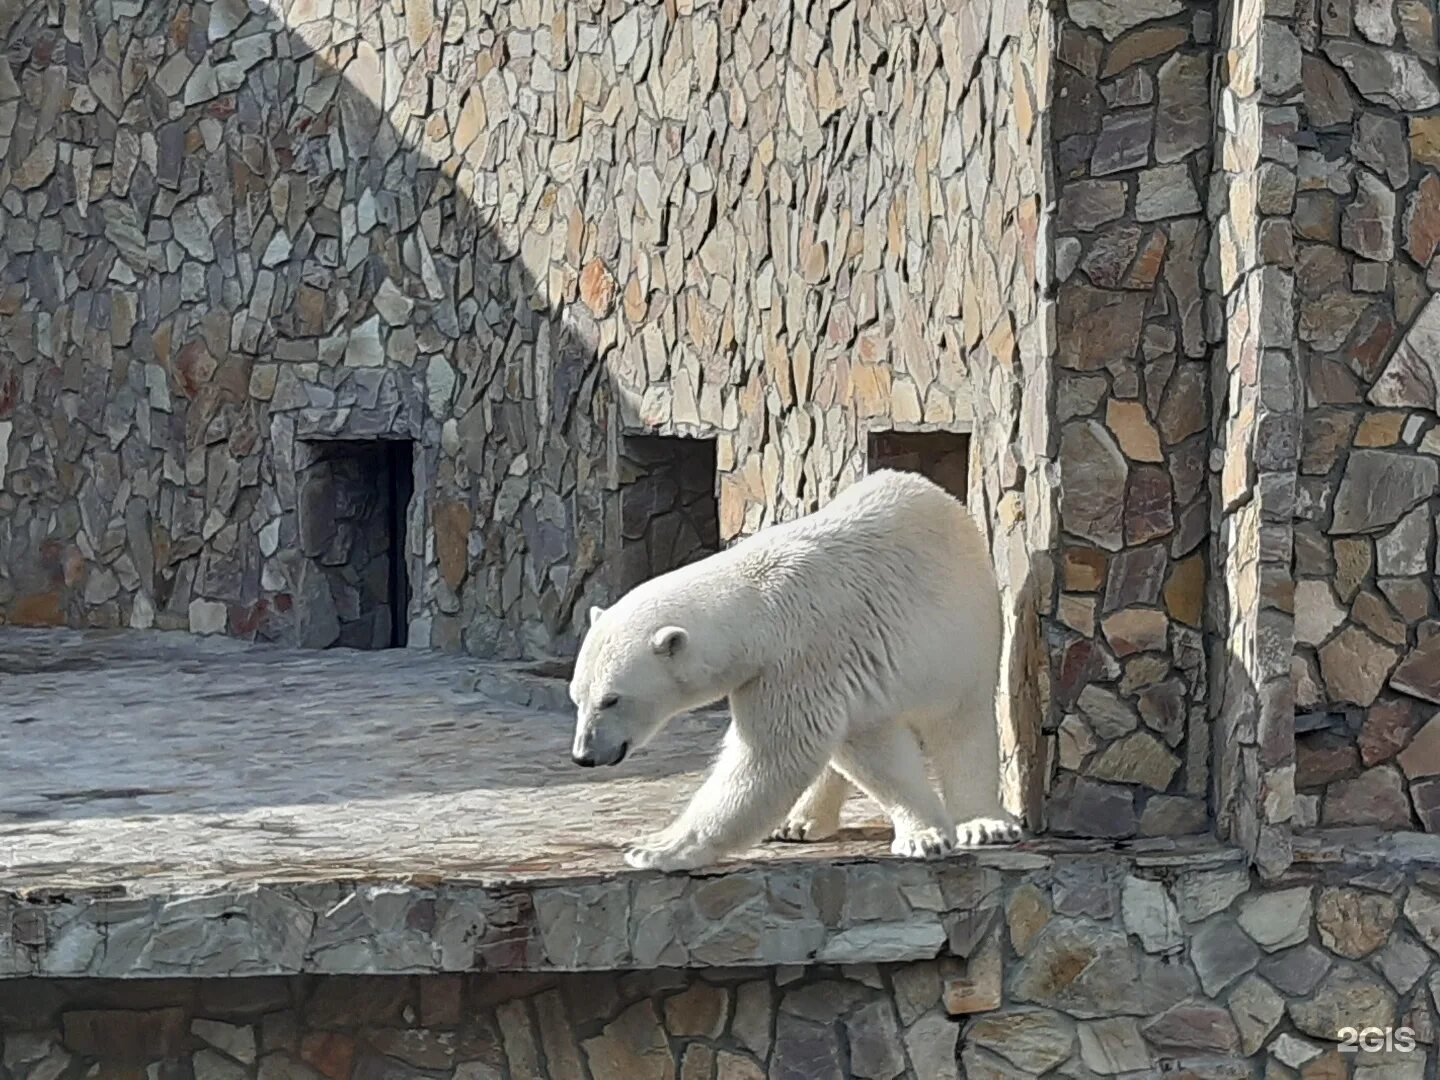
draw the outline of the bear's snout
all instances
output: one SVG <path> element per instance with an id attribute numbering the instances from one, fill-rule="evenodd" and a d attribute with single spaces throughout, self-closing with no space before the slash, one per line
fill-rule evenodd
<path id="1" fill-rule="evenodd" d="M 617 748 L 609 752 L 597 751 L 593 744 L 588 743 L 582 748 L 578 747 L 572 751 L 572 760 L 581 767 L 611 766 L 619 764 L 626 756 L 628 752 L 628 742 L 622 742 Z"/>

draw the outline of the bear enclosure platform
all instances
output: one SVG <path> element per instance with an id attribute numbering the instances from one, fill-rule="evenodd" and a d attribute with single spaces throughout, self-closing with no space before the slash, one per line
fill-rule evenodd
<path id="1" fill-rule="evenodd" d="M 571 765 L 564 678 L 541 667 L 492 666 L 427 652 L 299 651 L 177 634 L 0 630 L 0 731 L 0 976 L 219 976 L 274 973 L 391 973 L 906 961 L 937 956 L 956 930 L 947 911 L 986 906 L 981 885 L 998 870 L 1031 871 L 1047 866 L 1054 850 L 1095 850 L 1096 844 L 1052 843 L 977 851 L 929 865 L 889 857 L 890 825 L 874 805 L 852 798 L 839 839 L 808 845 L 766 844 L 737 859 L 686 876 L 635 872 L 623 866 L 621 844 L 667 824 L 695 788 L 724 728 L 722 712 L 680 717 L 651 747 L 616 769 L 586 770 Z M 1128 846 L 1132 857 L 1152 863 L 1239 864 L 1239 855 L 1196 838 Z"/>
<path id="2" fill-rule="evenodd" d="M 0 974 L 105 977 L 534 970 L 901 962 L 970 952 L 977 914 L 995 906 L 1005 878 L 1047 874 L 1088 857 L 1145 877 L 1244 870 L 1241 854 L 1204 836 L 1125 843 L 1041 839 L 923 864 L 889 857 L 889 825 L 875 806 L 852 798 L 837 840 L 807 845 L 768 844 L 700 872 L 670 876 L 628 870 L 619 856 L 622 842 L 667 824 L 696 785 L 724 726 L 720 711 L 681 717 L 644 752 L 614 770 L 582 770 L 568 761 L 571 726 L 562 674 L 542 666 L 491 666 L 426 652 L 300 651 L 174 634 L 0 630 L 0 730 Z M 1353 831 L 1300 843 L 1295 875 L 1325 864 L 1440 864 L 1440 847 L 1422 835 L 1383 837 Z"/>

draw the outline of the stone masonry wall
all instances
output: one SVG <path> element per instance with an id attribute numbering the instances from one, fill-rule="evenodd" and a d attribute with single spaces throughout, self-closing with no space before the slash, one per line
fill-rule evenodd
<path id="1" fill-rule="evenodd" d="M 1057 427 L 1059 565 L 1053 611 L 1045 622 L 1055 675 L 1055 702 L 1047 720 L 1055 732 L 1055 776 L 1048 821 L 1056 831 L 1109 837 L 1201 831 L 1207 827 L 1210 742 L 1205 700 L 1206 658 L 1200 636 L 1205 617 L 1209 371 L 1202 275 L 1211 233 L 1203 214 L 1212 153 L 1211 62 L 1216 14 L 1208 3 L 1118 3 L 1071 0 L 1060 23 L 1048 131 L 1058 195 L 1054 225 L 1055 326 L 1053 420 Z"/>
<path id="2" fill-rule="evenodd" d="M 1440 761 L 1434 750 L 1440 735 L 1440 657 L 1435 530 L 1440 501 L 1440 378 L 1440 279 L 1433 257 L 1440 238 L 1440 75 L 1435 5 L 1426 0 L 1368 1 L 1297 8 L 1295 40 L 1285 40 L 1285 91 L 1301 112 L 1297 182 L 1271 194 L 1275 211 L 1293 215 L 1293 241 L 1276 258 L 1293 267 L 1298 341 L 1305 403 L 1295 523 L 1294 673 L 1297 719 L 1296 821 L 1303 825 L 1381 824 L 1395 828 L 1440 829 Z"/>
<path id="3" fill-rule="evenodd" d="M 1212 561 L 1211 608 L 1214 618 L 1212 708 L 1215 718 L 1216 817 L 1220 833 L 1252 854 L 1267 873 L 1279 873 L 1288 863 L 1293 797 L 1293 700 L 1288 672 L 1293 592 L 1290 567 L 1298 417 L 1294 348 L 1293 282 L 1283 257 L 1288 220 L 1261 215 L 1279 213 L 1275 192 L 1294 188 L 1296 113 L 1285 101 L 1289 93 L 1283 45 L 1295 38 L 1283 13 L 1271 5 L 1243 0 L 1228 7 L 1222 33 L 1228 77 L 1218 89 L 1220 124 L 1217 130 L 1219 168 L 1210 203 L 1218 235 L 1208 276 L 1217 294 L 1213 378 L 1217 406 L 1212 422 Z"/>
<path id="4" fill-rule="evenodd" d="M 315 439 L 407 438 L 416 441 L 416 496 L 410 508 L 411 643 L 503 655 L 565 650 L 588 602 L 608 602 L 618 587 L 625 536 L 616 486 L 624 431 L 714 439 L 723 538 L 808 510 L 863 472 L 866 429 L 966 428 L 971 401 L 964 354 L 982 331 L 1006 354 L 1002 281 L 1033 279 L 1035 200 L 1016 227 L 1026 156 L 978 139 L 982 117 L 1015 81 L 1024 6 L 870 3 L 818 10 L 788 3 L 574 4 L 483 0 L 274 0 L 102 0 L 96 3 L 0 4 L 0 266 L 0 617 L 18 624 L 151 625 L 320 645 L 322 571 L 300 551 L 295 471 Z M 983 319 L 963 317 L 960 253 L 992 251 Z M 998 190 L 1012 214 L 978 210 Z M 1020 97 L 1032 125 L 1038 100 L 1029 86 Z"/>
<path id="5" fill-rule="evenodd" d="M 0 980 L 0 1059 L 10 1080 L 121 1074 L 195 1079 L 456 1080 L 829 1080 L 844 1077 L 920 1080 L 1109 1076 L 1414 1080 L 1433 1075 L 1436 1051 L 1434 990 L 1440 977 L 1440 878 L 1434 868 L 1391 859 L 1342 861 L 1340 849 L 1311 848 L 1308 862 L 1262 888 L 1233 857 L 1076 855 L 1039 859 L 1029 871 L 981 871 L 958 919 L 933 943 L 937 958 L 887 964 L 462 975 Z M 901 898 L 884 867 L 875 867 L 843 901 L 856 915 L 944 905 L 960 874 Z M 1367 1053 L 1345 1048 L 1345 1028 L 1368 1029 Z M 727 882 L 720 878 L 703 886 L 718 899 Z"/>

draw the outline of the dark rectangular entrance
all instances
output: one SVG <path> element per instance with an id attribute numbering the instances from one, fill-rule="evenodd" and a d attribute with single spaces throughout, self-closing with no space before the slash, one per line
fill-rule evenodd
<path id="1" fill-rule="evenodd" d="M 314 647 L 341 646 L 362 649 L 398 648 L 407 645 L 410 586 L 407 565 L 406 522 L 413 491 L 413 444 L 407 440 L 338 440 L 311 442 L 313 458 L 300 477 L 299 521 L 302 552 L 322 570 L 326 588 L 311 591 L 302 600 L 311 609 L 303 613 L 305 644 Z"/>
<path id="2" fill-rule="evenodd" d="M 967 499 L 969 464 L 969 436 L 963 433 L 947 432 L 911 432 L 886 431 L 869 433 L 868 442 L 868 466 L 871 471 L 884 468 L 915 472 L 925 476 L 963 502 Z"/>

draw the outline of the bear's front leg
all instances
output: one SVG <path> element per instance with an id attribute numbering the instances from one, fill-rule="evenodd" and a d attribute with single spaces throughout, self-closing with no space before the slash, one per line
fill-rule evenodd
<path id="1" fill-rule="evenodd" d="M 653 837 L 638 841 L 625 852 L 625 862 L 634 868 L 672 871 L 698 868 L 763 839 L 819 774 L 829 755 L 829 745 L 808 750 L 798 745 L 757 747 L 748 743 L 731 723 L 719 759 L 676 822 Z"/>

